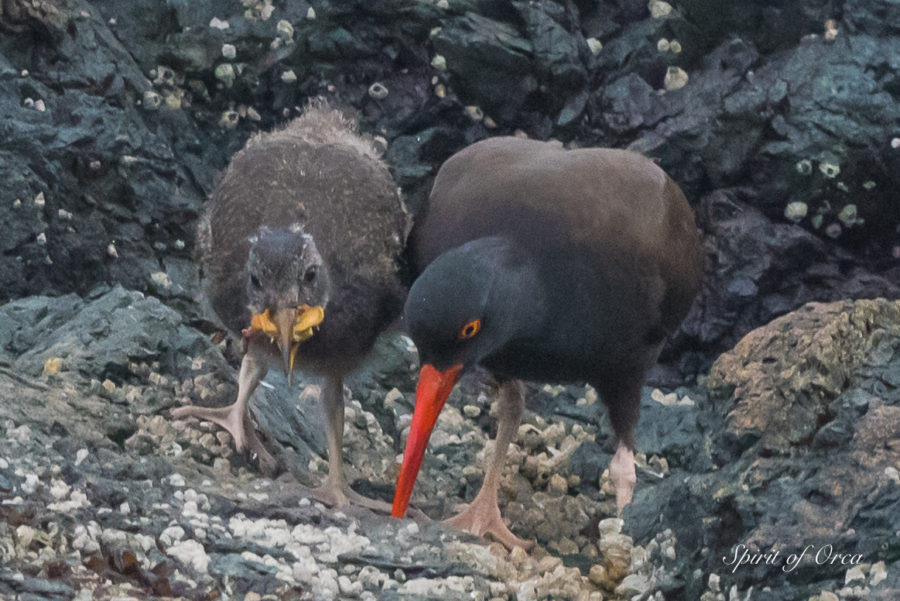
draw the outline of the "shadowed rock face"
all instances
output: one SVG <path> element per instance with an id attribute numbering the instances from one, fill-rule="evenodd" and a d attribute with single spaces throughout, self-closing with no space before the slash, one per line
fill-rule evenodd
<path id="1" fill-rule="evenodd" d="M 666 16 L 651 17 L 647 4 L 538 1 L 429 3 L 373 1 L 267 3 L 62 1 L 52 3 L 15 0 L 0 4 L 0 299 L 0 393 L 0 499 L 0 533 L 0 597 L 73 598 L 81 587 L 93 589 L 93 598 L 208 595 L 225 589 L 225 573 L 235 594 L 377 598 L 574 597 L 596 585 L 612 600 L 650 591 L 680 600 L 772 586 L 771 599 L 807 598 L 832 589 L 842 598 L 898 599 L 896 433 L 897 380 L 896 303 L 843 303 L 845 298 L 900 298 L 897 237 L 900 178 L 897 3 L 886 0 L 773 3 L 675 2 Z M 217 175 L 251 135 L 284 122 L 317 93 L 359 111 L 363 131 L 385 137 L 387 161 L 415 210 L 438 165 L 456 150 L 483 137 L 515 132 L 585 145 L 630 147 L 654 157 L 686 190 L 705 234 L 705 287 L 654 378 L 665 390 L 645 390 L 637 439 L 640 482 L 622 532 L 603 519 L 613 512 L 603 469 L 613 451 L 611 432 L 596 426 L 597 394 L 580 386 L 529 389 L 528 409 L 501 488 L 501 505 L 514 530 L 541 543 L 535 557 L 500 557 L 469 541 L 444 543 L 445 530 L 423 522 L 420 533 L 370 515 L 343 515 L 297 504 L 295 483 L 321 479 L 325 444 L 312 380 L 299 402 L 273 373 L 272 387 L 258 396 L 260 425 L 289 473 L 266 481 L 214 429 L 170 422 L 166 412 L 183 401 L 233 399 L 233 349 L 215 344 L 199 305 L 193 241 L 194 222 Z M 346 442 L 348 473 L 360 492 L 389 500 L 413 400 L 415 352 L 397 335 L 379 344 L 371 367 L 349 386 Z M 444 517 L 478 490 L 481 469 L 473 468 L 492 424 L 482 381 L 473 377 L 449 401 L 418 484 L 429 516 Z M 801 564 L 791 574 L 761 563 L 736 569 L 722 561 L 741 543 L 790 555 L 810 544 L 863 555 L 862 566 Z M 664 89 L 670 66 L 688 74 L 683 88 Z M 703 375 L 715 359 L 753 332 L 712 370 L 710 396 Z"/>

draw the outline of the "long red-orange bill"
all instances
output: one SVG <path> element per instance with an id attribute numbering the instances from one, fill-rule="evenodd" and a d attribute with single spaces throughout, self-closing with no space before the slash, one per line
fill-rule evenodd
<path id="1" fill-rule="evenodd" d="M 416 392 L 416 403 L 405 450 L 403 462 L 399 476 L 392 508 L 392 517 L 404 517 L 429 438 L 439 414 L 462 370 L 462 365 L 455 365 L 442 372 L 429 364 L 425 364 L 421 370 Z"/>

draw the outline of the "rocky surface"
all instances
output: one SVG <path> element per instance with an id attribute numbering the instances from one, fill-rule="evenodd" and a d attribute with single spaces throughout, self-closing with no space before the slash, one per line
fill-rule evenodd
<path id="1" fill-rule="evenodd" d="M 900 511 L 897 302 L 844 300 L 900 296 L 900 79 L 900 14 L 891 0 L 770 3 L 701 2 L 594 3 L 577 0 L 370 0 L 141 2 L 7 0 L 0 4 L 0 297 L 0 557 L 0 597 L 19 600 L 143 598 L 326 599 L 896 599 L 899 594 L 896 514 Z M 204 311 L 192 257 L 194 221 L 217 174 L 251 133 L 285 122 L 316 94 L 359 115 L 362 129 L 377 136 L 411 209 L 419 206 L 437 166 L 455 150 L 484 136 L 517 133 L 579 145 L 630 147 L 656 158 L 684 187 L 697 212 L 707 260 L 705 287 L 645 392 L 638 432 L 639 484 L 623 525 L 616 521 L 605 472 L 614 444 L 593 389 L 535 384 L 500 491 L 514 532 L 539 542 L 532 555 L 505 552 L 427 521 L 399 522 L 356 509 L 335 512 L 299 499 L 325 472 L 316 381 L 303 381 L 292 389 L 274 372 L 255 398 L 255 417 L 280 467 L 273 480 L 262 476 L 254 459 L 235 454 L 228 436 L 208 424 L 170 420 L 168 410 L 183 403 L 226 403 L 233 400 L 236 351 Z M 411 411 L 417 358 L 408 340 L 396 332 L 383 339 L 369 364 L 345 390 L 347 471 L 357 491 L 389 500 Z M 421 512 L 437 519 L 477 492 L 493 422 L 491 384 L 474 377 L 454 393 L 435 432 L 413 500 Z"/>

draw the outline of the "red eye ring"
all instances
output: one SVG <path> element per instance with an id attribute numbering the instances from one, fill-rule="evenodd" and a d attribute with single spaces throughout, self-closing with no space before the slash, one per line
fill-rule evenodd
<path id="1" fill-rule="evenodd" d="M 481 327 L 481 322 L 478 318 L 465 324 L 461 329 L 459 333 L 459 339 L 468 339 L 473 337 L 480 331 Z"/>

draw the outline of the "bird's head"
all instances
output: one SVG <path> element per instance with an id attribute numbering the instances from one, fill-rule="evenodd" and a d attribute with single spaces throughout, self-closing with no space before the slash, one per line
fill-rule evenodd
<path id="1" fill-rule="evenodd" d="M 329 275 L 313 239 L 298 224 L 287 228 L 270 228 L 262 225 L 257 234 L 251 238 L 247 269 L 247 289 L 248 307 L 252 315 L 250 329 L 262 331 L 279 348 L 286 374 L 290 382 L 294 362 L 299 345 L 314 334 L 314 328 L 322 322 L 330 291 Z"/>
<path id="2" fill-rule="evenodd" d="M 512 250 L 508 242 L 499 238 L 482 238 L 446 252 L 430 263 L 412 286 L 404 309 L 405 325 L 419 352 L 422 366 L 416 392 L 416 404 L 391 514 L 399 518 L 405 512 L 429 437 L 439 414 L 455 384 L 464 371 L 498 351 L 526 328 L 537 313 L 536 305 L 519 302 L 524 298 L 535 302 L 532 265 Z"/>

